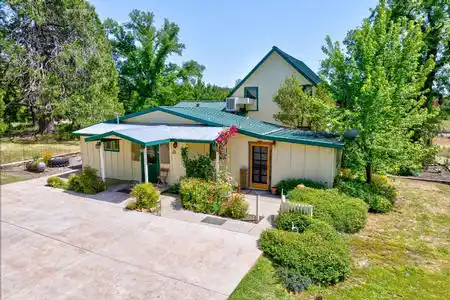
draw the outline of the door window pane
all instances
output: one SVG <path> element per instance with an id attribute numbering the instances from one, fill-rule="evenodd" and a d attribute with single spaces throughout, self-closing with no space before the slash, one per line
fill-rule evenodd
<path id="1" fill-rule="evenodd" d="M 157 146 L 151 146 L 147 147 L 147 163 L 149 164 L 153 164 L 157 162 L 156 147 Z"/>
<path id="2" fill-rule="evenodd" d="M 254 183 L 267 184 L 268 180 L 268 169 L 267 171 L 268 163 L 268 147 L 258 146 L 252 146 L 252 182 Z"/>

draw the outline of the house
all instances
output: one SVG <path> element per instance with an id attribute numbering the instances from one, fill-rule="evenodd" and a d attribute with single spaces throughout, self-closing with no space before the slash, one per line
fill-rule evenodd
<path id="1" fill-rule="evenodd" d="M 212 155 L 218 163 L 219 156 L 214 152 L 215 141 L 221 131 L 234 125 L 238 128 L 238 132 L 227 144 L 227 163 L 232 176 L 236 182 L 254 189 L 268 189 L 284 178 L 306 178 L 331 186 L 336 175 L 341 151 L 343 145 L 338 136 L 328 133 L 305 131 L 283 127 L 273 119 L 273 115 L 278 109 L 272 98 L 287 76 L 295 75 L 304 86 L 305 90 L 313 93 L 319 80 L 318 76 L 302 62 L 274 46 L 269 52 L 231 92 L 226 101 L 183 101 L 174 106 L 160 106 L 123 116 L 76 131 L 74 134 L 80 136 L 83 165 L 88 165 L 97 169 L 102 178 L 113 178 L 127 180 L 157 182 L 159 176 L 163 176 L 168 184 L 176 183 L 185 173 L 181 155 L 181 148 L 188 147 L 190 155 L 204 154 Z"/>

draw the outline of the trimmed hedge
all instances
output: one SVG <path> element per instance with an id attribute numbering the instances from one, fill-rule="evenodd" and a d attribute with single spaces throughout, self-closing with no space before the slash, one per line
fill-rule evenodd
<path id="1" fill-rule="evenodd" d="M 384 213 L 392 210 L 393 205 L 397 196 L 397 191 L 386 176 L 382 176 L 374 175 L 371 185 L 361 180 L 342 179 L 335 185 L 340 191 L 350 196 L 359 198 L 365 201 L 369 206 L 370 212 L 380 213 Z"/>
<path id="2" fill-rule="evenodd" d="M 293 178 L 289 179 L 281 180 L 275 187 L 277 188 L 276 192 L 279 196 L 283 190 L 284 195 L 285 194 L 294 189 L 300 184 L 302 184 L 306 187 L 314 188 L 319 189 L 324 189 L 328 188 L 324 185 L 320 183 L 318 183 L 308 179 L 298 179 Z"/>
<path id="3" fill-rule="evenodd" d="M 260 236 L 259 245 L 264 254 L 280 267 L 289 269 L 289 274 L 283 280 L 286 286 L 288 283 L 286 279 L 296 278 L 296 285 L 305 285 L 308 278 L 314 283 L 326 285 L 336 283 L 345 279 L 350 273 L 351 259 L 349 247 L 338 233 L 326 223 L 317 221 L 310 225 L 302 234 L 274 229 L 264 231 Z M 290 286 L 295 283 L 289 283 Z"/>
<path id="4" fill-rule="evenodd" d="M 301 233 L 305 231 L 311 224 L 314 220 L 310 216 L 296 212 L 282 212 L 275 220 L 275 224 L 277 229 L 279 229 L 287 231 L 292 231 L 292 227 L 294 226 L 298 231 L 295 232 Z"/>
<path id="5" fill-rule="evenodd" d="M 288 195 L 289 200 L 293 202 L 310 204 L 314 206 L 313 213 L 314 218 L 317 219 L 322 220 L 333 226 L 338 231 L 348 233 L 354 233 L 364 228 L 367 221 L 368 213 L 368 207 L 366 203 L 360 199 L 351 197 L 341 193 L 335 189 L 320 190 L 305 187 L 305 188 L 292 190 Z"/>

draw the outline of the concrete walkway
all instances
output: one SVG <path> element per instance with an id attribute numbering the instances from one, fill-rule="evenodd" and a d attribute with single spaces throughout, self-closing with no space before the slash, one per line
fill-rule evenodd
<path id="1" fill-rule="evenodd" d="M 124 212 L 116 200 L 108 202 L 43 186 L 46 179 L 40 178 L 1 186 L 1 299 L 226 299 L 259 256 L 260 252 L 257 248 L 257 237 L 228 230 L 136 212 Z"/>

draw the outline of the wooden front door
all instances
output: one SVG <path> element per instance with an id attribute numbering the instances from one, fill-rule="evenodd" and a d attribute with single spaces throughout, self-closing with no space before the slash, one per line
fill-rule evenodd
<path id="1" fill-rule="evenodd" d="M 266 143 L 250 143 L 250 185 L 252 188 L 263 189 L 269 189 L 270 179 L 270 170 L 271 164 L 270 157 L 271 145 Z"/>

